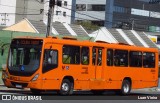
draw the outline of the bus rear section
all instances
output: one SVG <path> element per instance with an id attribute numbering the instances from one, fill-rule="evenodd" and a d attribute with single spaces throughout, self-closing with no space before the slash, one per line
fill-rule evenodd
<path id="1" fill-rule="evenodd" d="M 121 47 L 121 44 L 120 46 L 116 48 L 114 47 L 110 47 L 106 50 L 107 54 L 106 71 L 104 77 L 105 75 L 104 79 L 105 77 L 110 83 L 108 87 L 110 89 L 116 89 L 120 90 L 124 80 L 130 82 L 129 84 L 131 87 L 131 89 L 141 89 L 146 88 L 157 87 L 158 85 L 158 50 L 156 49 L 150 48 L 136 47 L 132 46 L 125 48 L 123 48 L 124 46 Z"/>

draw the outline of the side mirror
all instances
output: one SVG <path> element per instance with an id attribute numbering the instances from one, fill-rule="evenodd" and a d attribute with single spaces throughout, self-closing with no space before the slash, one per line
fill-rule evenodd
<path id="1" fill-rule="evenodd" d="M 4 51 L 3 47 L 1 51 L 1 56 L 3 56 L 4 52 Z"/>

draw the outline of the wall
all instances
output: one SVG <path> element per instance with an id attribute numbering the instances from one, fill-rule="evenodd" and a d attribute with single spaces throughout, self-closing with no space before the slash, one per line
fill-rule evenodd
<path id="1" fill-rule="evenodd" d="M 19 14 L 24 14 L 26 12 L 27 2 L 26 0 L 16 0 L 16 5 L 17 9 L 16 7 L 16 13 Z M 16 15 L 16 23 L 20 21 L 24 18 L 26 18 L 26 15 Z"/>
<path id="2" fill-rule="evenodd" d="M 27 14 L 37 14 L 35 15 L 27 15 L 27 17 L 29 20 L 42 21 L 43 20 L 44 10 L 44 3 L 42 2 L 43 3 L 39 2 L 38 2 L 35 0 L 29 0 L 27 6 L 28 4 L 27 8 L 29 8 L 25 11 L 27 11 Z M 40 1 L 42 0 L 38 0 Z"/>
<path id="3" fill-rule="evenodd" d="M 14 24 L 15 22 L 15 15 L 16 7 L 15 9 L 16 4 L 16 0 L 0 0 L 0 25 L 3 26 L 9 26 Z"/>
<path id="4" fill-rule="evenodd" d="M 160 8 L 159 4 L 150 4 L 147 2 L 143 2 L 143 0 L 140 1 L 138 0 L 106 0 L 106 22 L 110 21 L 108 22 L 111 22 L 105 25 L 106 27 L 110 27 L 126 29 L 132 29 L 132 25 L 134 30 L 147 31 L 149 30 L 148 26 L 155 26 L 159 27 L 160 22 L 160 18 L 157 17 L 160 17 L 160 13 L 156 13 L 159 12 Z M 148 12 L 148 16 L 150 11 L 151 17 L 147 16 L 145 16 L 146 14 L 142 14 L 146 12 L 144 11 Z M 126 28 L 122 28 L 124 23 L 126 25 L 128 26 Z M 133 9 L 137 10 L 136 12 L 135 10 L 133 14 Z M 111 6 L 111 8 L 109 11 L 109 6 Z M 139 13 L 138 10 L 142 12 L 143 13 Z M 117 11 L 116 8 L 119 8 Z M 112 4 L 111 1 L 113 2 Z M 110 3 L 108 2 L 110 1 Z M 112 23 L 112 27 L 111 25 Z M 114 10 L 111 10 L 112 9 Z M 155 12 L 152 12 L 153 11 Z"/>
<path id="5" fill-rule="evenodd" d="M 55 5 L 54 11 L 53 22 L 57 21 L 60 22 L 65 22 L 69 24 L 71 23 L 71 14 L 72 4 L 72 0 L 61 0 L 62 2 L 62 7 L 57 6 Z M 44 4 L 44 13 L 43 20 L 46 24 L 48 17 L 47 15 L 49 7 L 49 2 L 48 2 Z M 56 11 L 60 11 L 61 13 L 58 14 L 60 15 L 56 15 Z M 64 1 L 67 1 L 67 6 L 64 6 Z M 66 16 L 63 16 L 63 12 L 66 12 Z M 48 1 L 49 0 L 45 0 L 44 2 Z"/>
<path id="6" fill-rule="evenodd" d="M 106 4 L 106 0 L 76 0 L 76 4 L 85 4 L 86 6 L 86 10 L 84 11 L 76 11 L 75 16 L 75 20 L 83 20 L 87 19 L 85 20 L 98 21 L 104 21 L 105 19 L 105 11 L 89 11 L 87 10 L 88 6 L 88 4 L 95 5 L 105 5 Z"/>
<path id="7" fill-rule="evenodd" d="M 41 14 L 40 15 L 40 11 L 44 9 L 44 5 L 43 7 L 44 4 L 40 2 L 40 0 L 39 1 L 39 2 L 36 0 L 17 0 L 16 4 L 17 8 L 16 9 L 16 13 L 20 14 L 21 15 L 16 15 L 16 22 L 17 22 L 23 19 L 24 18 L 26 18 L 30 20 L 40 21 L 43 20 L 43 15 L 44 11 L 43 10 Z"/>

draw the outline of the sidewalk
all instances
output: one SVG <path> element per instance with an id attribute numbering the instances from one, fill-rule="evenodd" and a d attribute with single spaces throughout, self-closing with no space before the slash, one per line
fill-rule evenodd
<path id="1" fill-rule="evenodd" d="M 160 79 L 159 77 L 159 82 L 158 86 L 157 91 L 160 91 Z"/>

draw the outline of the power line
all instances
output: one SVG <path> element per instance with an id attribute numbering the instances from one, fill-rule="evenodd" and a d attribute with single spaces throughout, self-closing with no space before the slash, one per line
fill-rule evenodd
<path id="1" fill-rule="evenodd" d="M 92 16 L 82 13 L 75 11 L 75 10 L 63 7 L 60 8 L 62 8 L 70 10 L 76 12 L 77 14 L 84 15 L 97 20 L 103 21 L 105 20 Z M 8 13 L 6 14 L 10 14 L 23 15 L 40 15 L 38 14 L 30 14 L 16 13 Z M 25 8 L 20 7 L 18 7 L 7 5 L 0 4 L 0 5 L 4 6 L 18 8 L 23 9 Z M 30 9 L 26 8 L 26 9 L 31 10 L 38 11 L 40 10 L 34 9 Z M 39 2 L 40 4 L 41 2 L 37 0 L 33 0 Z M 48 2 L 50 1 L 47 1 L 44 3 Z M 6 13 L 2 13 L 0 14 L 4 14 Z M 26 0 L 29 1 L 31 0 Z"/>
<path id="2" fill-rule="evenodd" d="M 93 19 L 99 20 L 100 21 L 104 21 L 104 23 L 113 23 L 113 22 L 101 19 L 90 15 L 78 12 L 75 10 L 68 8 L 63 7 L 56 5 L 59 7 L 70 10 L 78 14 L 87 16 Z M 88 20 L 90 19 L 85 19 Z M 77 18 L 76 16 L 75 18 Z"/>
<path id="3" fill-rule="evenodd" d="M 40 14 L 33 14 L 27 13 L 29 14 L 19 13 L 0 13 L 1 14 L 5 14 L 18 15 L 42 15 Z"/>
<path id="4" fill-rule="evenodd" d="M 87 21 L 91 21 L 88 19 L 82 18 L 73 16 L 67 15 L 65 16 L 73 17 L 79 19 L 86 20 Z M 101 19 L 99 19 L 97 20 L 104 21 L 104 23 L 114 23 L 112 22 Z M 96 19 L 94 17 L 89 15 L 85 14 L 86 16 L 90 16 L 91 18 Z M 76 11 L 72 9 L 67 8 L 65 9 L 73 10 L 75 13 Z M 61 6 L 58 6 L 59 11 L 60 10 L 59 7 Z M 81 12 L 80 15 L 82 15 Z M 55 15 L 55 14 L 54 13 L 54 15 Z"/>
<path id="5" fill-rule="evenodd" d="M 49 2 L 51 0 L 49 0 L 45 2 L 41 2 L 38 0 L 34 0 L 41 4 L 44 4 Z"/>
<path id="6" fill-rule="evenodd" d="M 1 6 L 12 7 L 14 8 L 25 9 L 21 7 L 12 6 L 8 5 L 0 4 Z M 26 9 L 30 10 L 39 11 L 38 9 L 32 9 L 26 8 Z"/>
<path id="7" fill-rule="evenodd" d="M 47 2 L 42 2 L 38 0 L 24 0 L 27 1 L 35 1 L 39 3 L 40 4 L 44 4 L 50 1 L 51 0 L 45 1 Z"/>
<path id="8" fill-rule="evenodd" d="M 63 7 L 60 8 L 62 8 L 70 10 L 78 14 L 84 15 L 97 20 L 103 21 L 105 20 L 95 17 L 82 13 L 78 12 L 75 10 Z M 58 6 L 58 5 L 57 4 L 57 6 Z M 59 5 L 59 7 L 60 7 L 60 6 Z"/>

